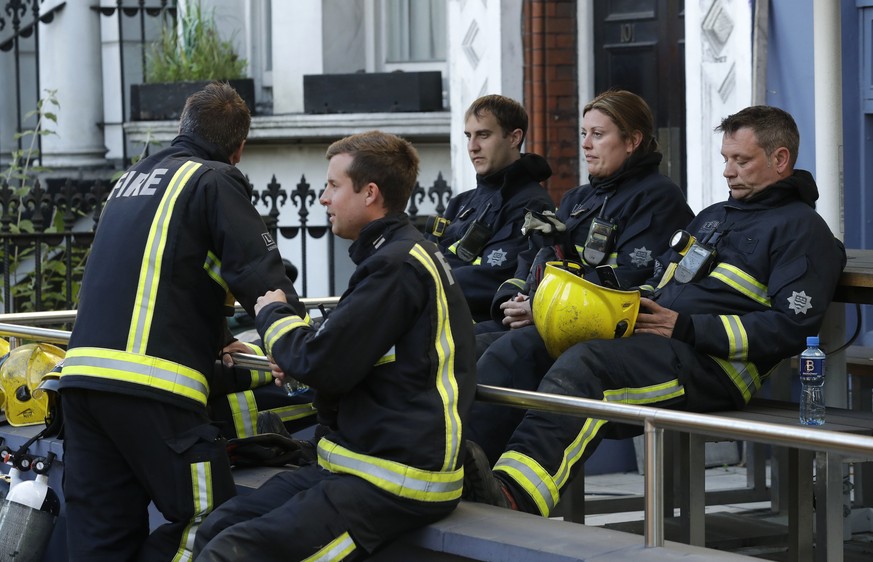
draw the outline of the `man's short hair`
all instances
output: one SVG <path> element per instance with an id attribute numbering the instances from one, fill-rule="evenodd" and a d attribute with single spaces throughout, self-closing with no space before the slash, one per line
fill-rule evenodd
<path id="1" fill-rule="evenodd" d="M 523 132 L 519 147 L 524 143 L 529 122 L 528 115 L 523 105 L 511 98 L 500 95 L 493 94 L 483 96 L 475 100 L 466 111 L 464 118 L 465 122 L 473 115 L 481 119 L 484 113 L 490 113 L 494 116 L 501 128 L 505 137 L 514 130 L 519 129 Z"/>
<path id="2" fill-rule="evenodd" d="M 777 107 L 759 105 L 748 107 L 734 114 L 725 117 L 715 131 L 730 135 L 732 135 L 742 128 L 748 128 L 753 131 L 758 143 L 768 156 L 781 147 L 787 148 L 789 152 L 789 163 L 792 170 L 796 162 L 798 156 L 800 137 L 796 122 L 789 113 Z"/>
<path id="3" fill-rule="evenodd" d="M 251 115 L 248 107 L 233 87 L 225 82 L 214 82 L 188 97 L 180 119 L 179 134 L 194 134 L 215 145 L 221 150 L 225 158 L 229 158 L 247 138 L 251 122 Z"/>
<path id="4" fill-rule="evenodd" d="M 326 151 L 327 160 L 339 154 L 348 154 L 354 157 L 346 172 L 352 181 L 356 193 L 369 183 L 374 183 L 378 186 L 383 197 L 386 210 L 390 213 L 404 212 L 418 177 L 420 160 L 417 152 L 410 142 L 395 135 L 376 130 L 349 136 L 332 143 Z"/>

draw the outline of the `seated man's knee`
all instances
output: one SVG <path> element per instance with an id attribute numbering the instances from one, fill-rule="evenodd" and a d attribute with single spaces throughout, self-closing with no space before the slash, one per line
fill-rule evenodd
<path id="1" fill-rule="evenodd" d="M 194 553 L 195 557 L 200 553 L 213 538 L 218 535 L 224 527 L 223 519 L 219 512 L 214 511 L 205 518 L 205 519 L 199 526 L 195 535 L 194 548 Z"/>

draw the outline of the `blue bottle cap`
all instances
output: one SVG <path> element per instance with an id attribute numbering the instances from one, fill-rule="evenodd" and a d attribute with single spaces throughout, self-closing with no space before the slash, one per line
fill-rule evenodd
<path id="1" fill-rule="evenodd" d="M 819 346 L 820 342 L 819 336 L 808 336 L 806 339 L 806 343 L 808 347 L 815 346 Z"/>

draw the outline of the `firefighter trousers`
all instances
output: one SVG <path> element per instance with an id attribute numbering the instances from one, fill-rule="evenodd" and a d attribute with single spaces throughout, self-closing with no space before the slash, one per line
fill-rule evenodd
<path id="1" fill-rule="evenodd" d="M 553 362 L 535 326 L 531 325 L 522 328 L 508 331 L 480 334 L 476 336 L 476 349 L 479 356 L 477 363 L 477 383 L 520 390 L 536 390 L 542 378 Z M 502 453 L 510 437 L 524 415 L 523 409 L 492 404 L 477 400 L 473 404 L 465 432 L 469 439 L 480 445 L 493 465 Z"/>
<path id="2" fill-rule="evenodd" d="M 436 503 L 419 502 L 392 495 L 355 476 L 332 473 L 314 464 L 307 464 L 298 469 L 281 471 L 248 495 L 240 495 L 221 506 L 206 519 L 196 537 L 195 557 L 198 562 L 233 562 L 244 560 L 288 562 L 304 560 L 333 561 L 349 561 L 362 559 L 387 542 L 410 530 L 441 519 L 455 508 L 457 501 Z"/>
<path id="3" fill-rule="evenodd" d="M 214 507 L 234 495 L 235 491 L 224 441 L 203 412 L 197 412 L 146 398 L 74 388 L 62 390 L 64 417 L 64 467 L 63 486 L 65 501 L 69 560 L 95 562 L 192 560 L 194 538 L 200 522 Z M 167 521 L 150 532 L 148 508 L 151 501 Z"/>
<path id="4" fill-rule="evenodd" d="M 737 408 L 742 405 L 742 399 L 715 361 L 681 341 L 655 335 L 641 334 L 627 338 L 610 340 L 592 340 L 574 345 L 548 366 L 536 388 L 540 392 L 589 398 L 610 402 L 661 407 L 698 412 Z M 505 483 L 523 511 L 548 516 L 558 501 L 561 492 L 604 436 L 626 436 L 624 432 L 611 433 L 611 427 L 626 428 L 624 424 L 612 424 L 602 420 L 528 410 L 509 438 L 506 448 L 494 466 L 495 475 Z M 521 358 L 505 358 L 501 361 L 507 366 L 518 365 Z M 508 373 L 491 373 L 492 377 L 509 377 Z"/>

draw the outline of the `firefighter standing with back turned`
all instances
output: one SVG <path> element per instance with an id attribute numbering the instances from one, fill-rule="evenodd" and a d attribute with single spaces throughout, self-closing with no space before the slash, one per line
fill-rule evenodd
<path id="1" fill-rule="evenodd" d="M 180 132 L 169 148 L 139 162 L 121 177 L 107 198 L 84 276 L 78 312 L 60 382 L 65 417 L 64 480 L 69 557 L 73 561 L 189 560 L 199 522 L 235 491 L 223 440 L 206 415 L 209 378 L 223 342 L 225 303 L 230 292 L 251 315 L 258 295 L 277 288 L 296 298 L 275 244 L 251 202 L 251 187 L 237 167 L 252 119 L 244 102 L 228 84 L 213 83 L 188 98 L 180 120 Z M 153 502 L 168 522 L 149 533 L 148 503 Z"/>

